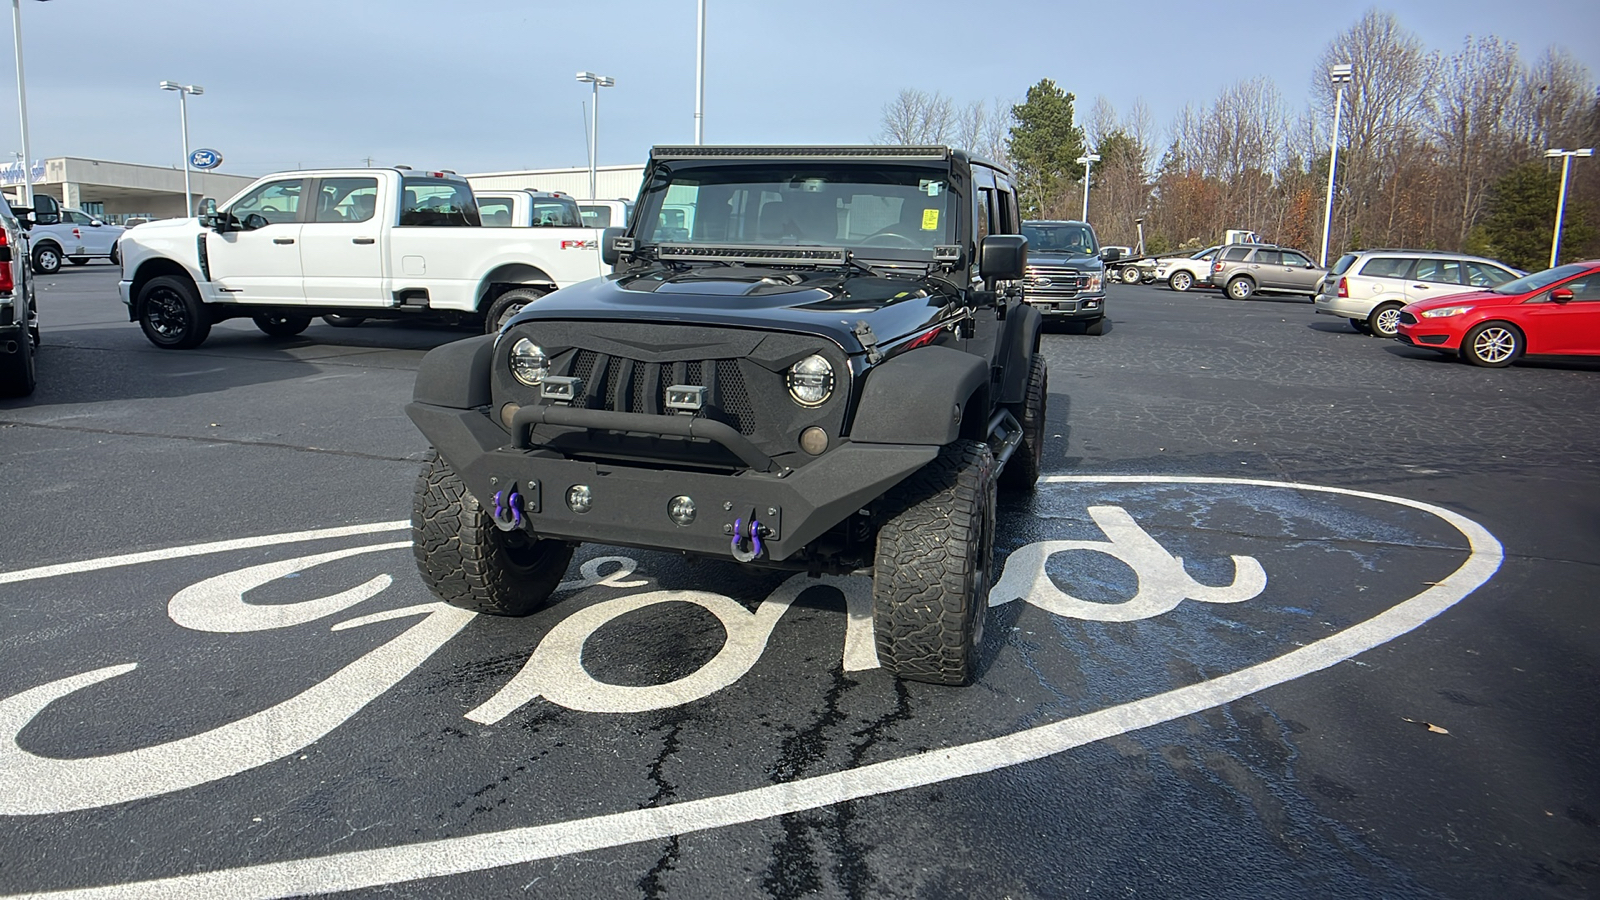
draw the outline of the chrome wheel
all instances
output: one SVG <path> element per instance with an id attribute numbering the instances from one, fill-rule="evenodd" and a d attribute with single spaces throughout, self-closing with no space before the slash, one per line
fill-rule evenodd
<path id="1" fill-rule="evenodd" d="M 1513 361 L 1521 352 L 1521 334 L 1510 326 L 1502 323 L 1486 323 L 1475 328 L 1468 334 L 1463 344 L 1463 355 L 1474 364 L 1487 367 L 1503 367 Z"/>
<path id="2" fill-rule="evenodd" d="M 1229 296 L 1236 300 L 1244 300 L 1250 297 L 1254 291 L 1254 284 L 1249 280 L 1245 278 L 1238 278 L 1228 283 L 1227 288 Z"/>
<path id="3" fill-rule="evenodd" d="M 1169 281 L 1169 285 L 1172 290 L 1179 292 L 1186 292 L 1192 287 L 1193 279 L 1189 272 L 1179 271 L 1170 276 Z"/>
<path id="4" fill-rule="evenodd" d="M 1392 305 L 1385 305 L 1378 308 L 1370 317 L 1369 324 L 1373 334 L 1380 337 L 1391 338 L 1397 335 L 1400 322 L 1400 307 Z"/>

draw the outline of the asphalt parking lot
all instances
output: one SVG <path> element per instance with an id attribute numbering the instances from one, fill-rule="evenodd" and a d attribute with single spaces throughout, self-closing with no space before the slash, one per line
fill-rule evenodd
<path id="1" fill-rule="evenodd" d="M 1217 294 L 1114 285 L 1103 337 L 1051 332 L 1047 485 L 1003 505 L 997 551 L 1006 557 L 986 623 L 987 670 L 971 689 L 896 683 L 878 670 L 857 615 L 864 577 L 800 580 L 618 547 L 583 547 L 557 605 L 523 621 L 474 617 L 435 604 L 413 571 L 405 521 L 424 444 L 401 410 L 424 351 L 472 332 L 378 323 L 275 341 L 234 320 L 192 352 L 153 349 L 115 297 L 116 268 L 96 264 L 43 278 L 39 390 L 29 400 L 0 402 L 0 549 L 0 894 L 129 897 L 405 896 L 672 897 L 1584 897 L 1600 888 L 1600 758 L 1593 709 L 1600 682 L 1600 364 L 1539 362 L 1488 371 L 1359 334 L 1300 299 L 1228 300 Z"/>

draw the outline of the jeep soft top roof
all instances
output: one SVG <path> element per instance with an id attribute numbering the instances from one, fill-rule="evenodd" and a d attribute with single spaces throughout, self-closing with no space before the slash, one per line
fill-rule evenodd
<path id="1" fill-rule="evenodd" d="M 856 160 L 860 159 L 937 161 L 958 160 L 988 165 L 1011 174 L 1009 168 L 972 155 L 965 151 L 941 145 L 852 145 L 818 146 L 801 145 L 751 146 L 659 145 L 651 149 L 651 160 L 738 159 L 761 159 Z"/>

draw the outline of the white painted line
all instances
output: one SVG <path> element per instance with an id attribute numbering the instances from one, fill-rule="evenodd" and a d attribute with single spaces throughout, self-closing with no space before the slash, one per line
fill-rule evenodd
<path id="1" fill-rule="evenodd" d="M 780 784 L 664 806 L 449 839 L 185 875 L 142 882 L 31 895 L 54 898 L 266 898 L 345 891 L 484 870 L 750 822 L 988 772 L 1048 757 L 1092 742 L 1191 715 L 1329 667 L 1414 630 L 1461 600 L 1492 577 L 1503 560 L 1503 547 L 1485 528 L 1457 513 L 1419 501 L 1341 488 L 1248 479 L 1170 476 L 1052 476 L 1045 483 L 1143 483 L 1247 485 L 1349 496 L 1396 504 L 1436 515 L 1464 535 L 1471 553 L 1456 571 L 1421 593 L 1347 629 L 1276 658 L 1239 671 L 1153 696 L 1000 737 Z"/>
<path id="2" fill-rule="evenodd" d="M 0 584 L 8 584 L 132 565 L 289 543 L 309 541 L 408 529 L 411 524 L 409 520 L 400 520 L 237 539 L 148 551 L 0 573 Z"/>

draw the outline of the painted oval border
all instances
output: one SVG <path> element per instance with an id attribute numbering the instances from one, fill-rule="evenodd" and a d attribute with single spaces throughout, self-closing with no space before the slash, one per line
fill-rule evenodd
<path id="1" fill-rule="evenodd" d="M 60 898 L 263 898 L 339 892 L 484 870 L 740 824 L 984 773 L 1040 759 L 1099 740 L 1197 713 L 1321 670 L 1408 633 L 1454 605 L 1492 577 L 1505 557 L 1501 543 L 1481 525 L 1449 510 L 1420 501 L 1344 488 L 1256 479 L 1192 476 L 1045 476 L 1043 483 L 1243 485 L 1349 496 L 1417 509 L 1446 521 L 1466 538 L 1470 555 L 1459 568 L 1423 592 L 1353 626 L 1277 657 L 1217 678 L 1011 734 L 845 770 L 719 796 L 562 822 L 370 850 L 355 851 L 114 885 L 17 896 Z M 1 583 L 241 548 L 395 529 L 404 523 L 385 523 L 219 542 L 0 574 Z"/>

